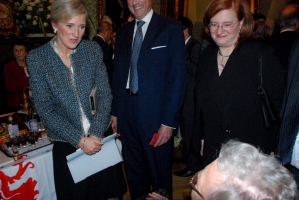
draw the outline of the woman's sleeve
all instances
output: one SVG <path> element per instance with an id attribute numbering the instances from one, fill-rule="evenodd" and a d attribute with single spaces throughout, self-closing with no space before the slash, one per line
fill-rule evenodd
<path id="1" fill-rule="evenodd" d="M 44 71 L 43 63 L 37 59 L 41 56 L 38 51 L 33 50 L 29 54 L 27 58 L 30 85 L 34 101 L 35 107 L 42 121 L 47 127 L 49 131 L 49 136 L 51 139 L 51 135 L 54 134 L 63 140 L 66 141 L 76 148 L 78 147 L 78 144 L 83 135 L 83 131 L 76 129 L 65 117 L 61 116 L 56 112 L 54 102 L 54 98 L 50 88 L 48 84 L 46 75 Z"/>
<path id="2" fill-rule="evenodd" d="M 286 83 L 286 67 L 282 66 L 279 61 L 279 58 L 273 55 L 273 48 L 268 46 L 266 46 L 263 52 L 263 85 L 266 92 L 270 100 L 274 110 L 277 120 L 275 124 L 270 130 L 270 137 L 268 149 L 274 152 L 275 150 L 277 139 L 277 134 L 279 130 L 280 126 L 280 123 L 279 114 L 282 102 L 285 87 Z"/>
<path id="3" fill-rule="evenodd" d="M 92 47 L 94 53 L 93 62 L 94 64 L 95 62 L 95 81 L 98 88 L 99 100 L 96 114 L 95 115 L 90 122 L 90 126 L 89 133 L 97 136 L 98 137 L 102 137 L 110 123 L 111 119 L 111 113 L 110 115 L 111 110 L 112 96 L 105 65 L 104 66 L 103 59 L 102 49 L 96 44 Z"/>

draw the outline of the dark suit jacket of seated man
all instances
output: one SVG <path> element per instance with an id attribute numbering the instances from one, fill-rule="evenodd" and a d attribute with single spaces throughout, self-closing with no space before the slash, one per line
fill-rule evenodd
<path id="1" fill-rule="evenodd" d="M 136 19 L 129 23 L 117 32 L 115 50 L 115 62 L 112 87 L 113 99 L 112 113 L 113 117 L 112 128 L 116 131 L 121 134 L 123 146 L 123 152 L 126 175 L 130 191 L 131 199 L 135 199 L 148 193 L 152 190 L 163 188 L 172 196 L 172 173 L 171 166 L 172 164 L 173 142 L 172 130 L 178 126 L 178 118 L 184 98 L 187 83 L 186 52 L 182 27 L 176 22 L 170 19 L 160 16 L 152 10 L 151 6 L 152 0 L 143 0 L 134 4 L 135 2 L 128 0 L 128 5 L 130 10 Z M 138 20 L 146 21 L 142 27 L 143 40 L 138 59 L 138 92 L 135 94 L 130 91 L 128 77 L 130 80 L 131 53 Z M 154 146 L 149 144 L 155 133 L 159 133 L 159 138 Z"/>

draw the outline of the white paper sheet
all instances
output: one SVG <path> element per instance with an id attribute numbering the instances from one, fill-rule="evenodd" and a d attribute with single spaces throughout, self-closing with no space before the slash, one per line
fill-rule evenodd
<path id="1" fill-rule="evenodd" d="M 92 155 L 88 155 L 84 153 L 81 149 L 71 154 L 66 157 L 68 166 L 72 175 L 73 179 L 75 183 L 79 182 L 96 173 L 116 164 L 122 161 L 123 161 L 123 159 L 121 153 L 117 147 L 115 140 L 116 133 L 103 139 L 103 144 L 100 151 Z"/>

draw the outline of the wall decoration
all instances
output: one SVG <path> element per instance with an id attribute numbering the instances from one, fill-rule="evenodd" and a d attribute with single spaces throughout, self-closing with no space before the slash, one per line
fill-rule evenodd
<path id="1" fill-rule="evenodd" d="M 51 8 L 52 0 L 33 0 L 35 1 L 27 0 L 24 0 L 20 1 L 16 1 L 14 4 L 14 14 L 16 19 L 16 23 L 18 26 L 20 30 L 20 34 L 22 35 L 26 35 L 32 33 L 42 33 L 46 36 L 46 33 L 54 32 L 53 31 L 50 21 L 50 12 Z"/>
<path id="2" fill-rule="evenodd" d="M 15 23 L 15 21 L 13 15 L 13 1 L 11 0 L 0 0 L 0 35 L 4 36 L 8 36 L 14 34 L 16 34 L 16 36 L 19 32 L 19 30 Z"/>

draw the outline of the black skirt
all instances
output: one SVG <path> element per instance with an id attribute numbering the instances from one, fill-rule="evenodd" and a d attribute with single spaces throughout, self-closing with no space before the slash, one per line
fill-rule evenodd
<path id="1" fill-rule="evenodd" d="M 119 163 L 114 166 L 110 167 L 95 174 L 76 184 L 74 182 L 68 167 L 67 165 L 66 156 L 76 151 L 76 149 L 71 145 L 67 143 L 61 142 L 54 142 L 53 153 L 53 157 L 54 177 L 57 200 L 98 200 L 112 198 L 121 197 L 126 193 L 127 188 L 124 176 L 122 169 L 121 163 Z"/>

